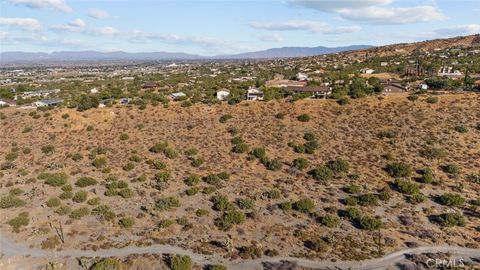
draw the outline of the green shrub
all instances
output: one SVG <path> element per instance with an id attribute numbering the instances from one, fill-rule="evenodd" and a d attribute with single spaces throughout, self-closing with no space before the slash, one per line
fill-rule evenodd
<path id="1" fill-rule="evenodd" d="M 412 172 L 412 170 L 411 166 L 405 163 L 401 162 L 397 162 L 395 163 L 394 163 L 387 165 L 386 170 L 388 174 L 392 177 L 407 177 L 411 176 Z"/>
<path id="2" fill-rule="evenodd" d="M 61 172 L 62 173 L 41 173 L 38 177 L 38 179 L 43 180 L 44 180 L 46 184 L 56 187 L 61 186 L 65 184 L 68 178 L 68 177 L 65 173 Z"/>
<path id="3" fill-rule="evenodd" d="M 464 217 L 461 214 L 457 213 L 445 213 L 447 214 L 442 214 L 437 217 L 437 221 L 441 226 L 448 227 L 461 226 L 465 226 L 466 224 Z"/>
<path id="4" fill-rule="evenodd" d="M 5 170 L 14 169 L 16 167 L 14 163 L 12 162 L 3 162 L 5 163 L 1 163 L 0 168 L 0 170 Z"/>
<path id="5" fill-rule="evenodd" d="M 200 181 L 200 177 L 196 175 L 192 175 L 188 177 L 184 180 L 184 181 L 186 185 L 190 186 L 194 186 L 198 184 Z"/>
<path id="6" fill-rule="evenodd" d="M 212 209 L 216 210 L 217 211 L 230 211 L 235 209 L 234 204 L 229 201 L 227 196 L 223 195 L 217 195 L 215 196 L 214 196 L 210 199 L 213 203 Z"/>
<path id="7" fill-rule="evenodd" d="M 123 270 L 126 268 L 125 267 L 122 262 L 121 262 L 114 258 L 104 258 L 94 264 L 91 268 L 91 270 Z"/>
<path id="8" fill-rule="evenodd" d="M 306 122 L 310 121 L 310 116 L 307 114 L 302 114 L 298 116 L 297 115 L 297 120 L 301 122 Z"/>
<path id="9" fill-rule="evenodd" d="M 175 223 L 173 220 L 167 219 L 163 219 L 165 220 L 161 220 L 157 226 L 162 229 L 168 228 L 169 227 Z"/>
<path id="10" fill-rule="evenodd" d="M 130 161 L 135 162 L 137 163 L 142 161 L 142 158 L 140 156 L 136 155 L 132 155 L 129 159 Z"/>
<path id="11" fill-rule="evenodd" d="M 193 265 L 193 261 L 192 260 L 189 256 L 185 255 L 174 255 L 174 256 L 170 258 L 170 262 L 169 265 L 172 270 L 189 270 L 191 269 Z"/>
<path id="12" fill-rule="evenodd" d="M 438 159 L 440 159 L 446 156 L 445 150 L 441 148 L 429 147 L 427 147 L 420 151 L 420 154 L 424 157 L 431 160 Z"/>
<path id="13" fill-rule="evenodd" d="M 237 136 L 231 139 L 231 143 L 235 145 L 239 144 L 244 143 L 244 140 L 241 138 L 243 137 Z"/>
<path id="14" fill-rule="evenodd" d="M 280 191 L 276 189 L 272 189 L 274 190 L 267 191 L 263 193 L 263 196 L 269 199 L 279 199 L 281 196 L 282 195 Z"/>
<path id="15" fill-rule="evenodd" d="M 245 218 L 245 217 L 244 213 L 239 211 L 233 210 L 234 211 L 229 211 L 225 212 L 218 218 L 214 219 L 214 224 L 220 229 L 225 231 L 229 229 L 234 225 L 242 224 L 244 222 Z"/>
<path id="16" fill-rule="evenodd" d="M 274 160 L 268 160 L 265 165 L 267 169 L 273 171 L 277 171 L 281 170 L 282 166 L 282 164 L 281 160 L 277 159 L 272 159 Z"/>
<path id="17" fill-rule="evenodd" d="M 349 196 L 344 199 L 343 198 L 343 203 L 348 206 L 356 206 L 358 203 L 358 199 L 354 197 Z"/>
<path id="18" fill-rule="evenodd" d="M 74 196 L 73 192 L 69 191 L 66 191 L 62 192 L 59 196 L 59 198 L 63 200 L 70 199 Z"/>
<path id="19" fill-rule="evenodd" d="M 27 226 L 29 223 L 29 216 L 27 212 L 23 212 L 18 215 L 18 216 L 14 218 L 9 220 L 7 223 L 12 227 L 14 231 L 18 231 L 22 226 Z"/>
<path id="20" fill-rule="evenodd" d="M 449 174 L 454 175 L 458 175 L 460 173 L 460 169 L 458 165 L 451 163 L 447 164 L 444 164 L 446 165 L 442 166 L 443 171 Z"/>
<path id="21" fill-rule="evenodd" d="M 216 265 L 212 265 L 207 269 L 210 270 L 227 270 L 227 267 L 223 265 L 217 264 Z"/>
<path id="22" fill-rule="evenodd" d="M 169 196 L 171 197 L 163 197 L 159 199 L 155 202 L 155 208 L 160 211 L 167 211 L 172 209 L 173 208 L 180 207 L 180 201 L 175 197 Z"/>
<path id="23" fill-rule="evenodd" d="M 162 153 L 164 150 L 168 145 L 167 143 L 163 142 L 159 143 L 158 143 L 153 146 L 149 149 L 150 152 L 157 153 Z"/>
<path id="24" fill-rule="evenodd" d="M 329 167 L 325 166 L 320 166 L 311 171 L 310 170 L 310 174 L 313 178 L 314 179 L 318 181 L 325 182 L 330 180 L 333 179 L 334 175 L 334 173 Z"/>
<path id="25" fill-rule="evenodd" d="M 374 206 L 378 205 L 378 199 L 379 201 L 378 195 L 369 193 L 371 194 L 364 194 L 358 197 L 358 203 L 362 206 Z"/>
<path id="26" fill-rule="evenodd" d="M 394 184 L 397 190 L 402 193 L 405 194 L 411 195 L 414 194 L 419 193 L 419 188 L 418 184 L 415 183 L 408 180 L 395 179 Z"/>
<path id="27" fill-rule="evenodd" d="M 130 228 L 134 226 L 135 222 L 135 220 L 133 218 L 129 217 L 124 217 L 126 218 L 121 218 L 119 221 L 119 225 L 124 228 Z"/>
<path id="28" fill-rule="evenodd" d="M 19 198 L 15 196 L 11 195 L 7 195 L 0 198 L 0 208 L 3 209 L 19 207 L 25 206 L 26 202 Z"/>
<path id="29" fill-rule="evenodd" d="M 435 180 L 432 169 L 428 168 L 424 168 L 421 172 L 421 177 L 419 179 L 420 182 L 430 184 L 435 182 Z"/>
<path id="30" fill-rule="evenodd" d="M 418 95 L 413 94 L 411 95 L 410 95 L 406 98 L 411 101 L 415 101 L 418 100 Z"/>
<path id="31" fill-rule="evenodd" d="M 79 187 L 85 187 L 95 185 L 97 184 L 97 181 L 94 179 L 90 177 L 81 177 L 76 181 L 75 185 Z"/>
<path id="32" fill-rule="evenodd" d="M 250 198 L 246 198 L 242 199 L 237 199 L 237 204 L 240 209 L 252 209 L 255 205 L 255 200 Z"/>
<path id="33" fill-rule="evenodd" d="M 81 191 L 76 192 L 73 197 L 72 200 L 77 203 L 85 202 L 87 198 L 87 192 L 83 190 L 79 190 Z"/>
<path id="34" fill-rule="evenodd" d="M 244 153 L 248 151 L 248 145 L 244 143 L 238 143 L 240 144 L 236 144 L 233 146 L 231 151 L 234 153 Z"/>
<path id="35" fill-rule="evenodd" d="M 229 114 L 224 114 L 226 115 L 222 115 L 219 119 L 220 124 L 221 123 L 225 123 L 229 120 L 233 118 L 233 116 Z"/>
<path id="36" fill-rule="evenodd" d="M 408 199 L 410 203 L 415 204 L 421 203 L 425 201 L 426 200 L 426 196 L 420 193 L 416 193 L 412 195 L 408 198 Z"/>
<path id="37" fill-rule="evenodd" d="M 93 160 L 92 165 L 98 169 L 104 168 L 107 164 L 107 161 L 105 157 L 98 157 Z"/>
<path id="38" fill-rule="evenodd" d="M 15 196 L 22 195 L 24 193 L 23 190 L 22 190 L 19 188 L 13 188 L 9 190 L 9 195 Z"/>
<path id="39" fill-rule="evenodd" d="M 346 217 L 352 222 L 359 221 L 362 215 L 360 210 L 359 209 L 350 207 L 351 208 L 347 208 L 344 213 L 345 217 Z"/>
<path id="40" fill-rule="evenodd" d="M 346 187 L 345 186 L 345 191 L 351 194 L 356 194 L 360 193 L 361 189 L 360 186 L 353 184 L 351 184 Z"/>
<path id="41" fill-rule="evenodd" d="M 154 169 L 161 170 L 166 168 L 166 164 L 158 160 L 148 160 L 147 163 Z"/>
<path id="42" fill-rule="evenodd" d="M 330 228 L 334 228 L 338 226 L 340 223 L 340 219 L 335 215 L 326 215 L 320 218 L 320 222 L 321 224 Z"/>
<path id="43" fill-rule="evenodd" d="M 193 187 L 188 189 L 184 192 L 189 196 L 192 196 L 198 193 L 201 190 L 197 187 Z"/>
<path id="44" fill-rule="evenodd" d="M 56 207 L 60 206 L 61 202 L 59 198 L 50 198 L 46 203 L 47 206 L 50 207 Z"/>
<path id="45" fill-rule="evenodd" d="M 89 209 L 86 207 L 81 207 L 79 208 L 74 210 L 70 213 L 69 217 L 73 219 L 81 219 L 81 218 L 90 214 L 90 209 Z"/>
<path id="46" fill-rule="evenodd" d="M 63 205 L 61 206 L 54 211 L 56 213 L 61 216 L 65 215 L 70 214 L 72 210 L 71 209 L 70 207 L 66 205 Z"/>
<path id="47" fill-rule="evenodd" d="M 166 148 L 165 148 L 163 152 L 166 157 L 170 159 L 174 159 L 178 157 L 178 153 L 172 148 L 168 147 Z"/>
<path id="48" fill-rule="evenodd" d="M 291 210 L 293 207 L 292 203 L 288 201 L 284 202 L 283 202 L 279 204 L 279 208 L 283 210 Z"/>
<path id="49" fill-rule="evenodd" d="M 87 204 L 92 206 L 99 205 L 100 203 L 100 198 L 96 197 L 94 198 L 92 198 L 87 201 Z"/>
<path id="50" fill-rule="evenodd" d="M 125 171 L 130 171 L 134 169 L 135 168 L 135 164 L 131 162 L 129 162 L 123 166 L 122 169 Z"/>
<path id="51" fill-rule="evenodd" d="M 359 220 L 359 225 L 361 229 L 373 231 L 373 230 L 377 230 L 384 227 L 383 223 L 379 218 L 367 216 L 362 216 Z"/>
<path id="52" fill-rule="evenodd" d="M 112 221 L 115 217 L 116 215 L 111 208 L 107 205 L 100 205 L 93 209 L 91 213 L 92 215 L 101 217 L 104 220 L 108 221 Z"/>
<path id="53" fill-rule="evenodd" d="M 441 195 L 438 198 L 439 203 L 448 206 L 460 207 L 464 205 L 465 201 L 465 200 L 461 195 L 452 193 L 445 193 Z"/>
<path id="54" fill-rule="evenodd" d="M 188 149 L 184 152 L 187 157 L 187 158 L 191 158 L 196 155 L 198 154 L 198 150 L 195 148 L 192 148 Z"/>
<path id="55" fill-rule="evenodd" d="M 129 139 L 129 135 L 125 133 L 122 133 L 119 138 L 121 139 L 119 140 L 125 141 Z"/>
<path id="56" fill-rule="evenodd" d="M 468 128 L 466 126 L 460 125 L 458 125 L 454 127 L 454 130 L 460 133 L 466 133 L 468 132 Z"/>
<path id="57" fill-rule="evenodd" d="M 199 216 L 197 217 L 208 215 L 209 211 L 206 209 L 197 209 L 195 212 L 196 216 Z"/>
<path id="58" fill-rule="evenodd" d="M 347 97 L 342 97 L 338 99 L 337 102 L 340 105 L 346 105 L 350 103 L 350 99 Z"/>
<path id="59" fill-rule="evenodd" d="M 392 193 L 390 187 L 388 186 L 384 186 L 379 192 L 378 196 L 380 200 L 384 201 L 388 201 L 391 197 Z"/>
<path id="60" fill-rule="evenodd" d="M 315 150 L 319 148 L 320 145 L 319 144 L 317 140 L 310 140 L 304 144 L 305 153 L 310 154 L 314 154 Z"/>
<path id="61" fill-rule="evenodd" d="M 251 152 L 250 154 L 257 158 L 264 158 L 266 156 L 266 152 L 265 148 L 261 147 L 257 148 L 254 148 Z"/>
<path id="62" fill-rule="evenodd" d="M 71 158 L 73 159 L 71 160 L 78 161 L 79 161 L 83 159 L 83 155 L 79 154 L 81 153 L 76 153 L 74 154 L 73 154 Z"/>
<path id="63" fill-rule="evenodd" d="M 280 119 L 284 119 L 285 118 L 285 114 L 283 113 L 277 113 L 275 116 L 275 118 Z"/>
<path id="64" fill-rule="evenodd" d="M 311 162 L 307 162 L 309 161 L 303 158 L 297 158 L 292 161 L 292 168 L 298 169 L 299 170 L 303 170 L 307 168 L 310 163 Z"/>
<path id="65" fill-rule="evenodd" d="M 425 100 L 425 102 L 430 103 L 428 104 L 433 104 L 438 103 L 439 100 L 438 97 L 429 96 L 431 97 L 427 97 Z"/>
<path id="66" fill-rule="evenodd" d="M 41 149 L 42 153 L 47 154 L 45 155 L 49 155 L 53 154 L 53 153 L 55 149 L 55 147 L 51 145 L 44 145 L 46 146 L 42 146 Z"/>
<path id="67" fill-rule="evenodd" d="M 294 209 L 303 213 L 309 213 L 314 209 L 315 205 L 313 201 L 311 199 L 307 198 L 301 198 L 300 200 L 296 201 L 293 205 L 293 209 Z"/>
<path id="68" fill-rule="evenodd" d="M 202 158 L 193 158 L 191 161 L 191 165 L 194 167 L 200 167 L 203 163 L 204 165 L 205 160 Z"/>
<path id="69" fill-rule="evenodd" d="M 340 159 L 336 159 L 336 160 L 329 161 L 326 166 L 332 171 L 335 176 L 339 176 L 343 174 L 348 173 L 349 169 L 349 165 L 348 161 Z"/>

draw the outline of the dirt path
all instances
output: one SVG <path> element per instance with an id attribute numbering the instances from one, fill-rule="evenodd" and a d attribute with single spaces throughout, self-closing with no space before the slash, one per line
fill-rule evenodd
<path id="1" fill-rule="evenodd" d="M 283 260 L 294 261 L 299 265 L 312 268 L 353 269 L 363 270 L 378 269 L 383 269 L 405 259 L 405 254 L 413 254 L 443 252 L 448 253 L 457 258 L 461 257 L 466 258 L 480 258 L 480 249 L 475 249 L 451 246 L 428 246 L 406 249 L 389 254 L 381 258 L 362 261 L 346 261 L 340 262 L 320 261 L 291 257 L 265 257 L 253 260 L 239 260 L 231 262 L 224 259 L 219 256 L 208 256 L 195 253 L 190 250 L 175 246 L 167 245 L 154 245 L 145 247 L 131 246 L 120 248 L 104 249 L 95 251 L 91 250 L 73 250 L 51 251 L 31 248 L 21 243 L 17 243 L 8 239 L 0 234 L 0 253 L 7 257 L 24 256 L 28 255 L 32 257 L 79 257 L 83 256 L 88 257 L 107 257 L 111 256 L 120 257 L 126 256 L 130 254 L 144 254 L 151 253 L 174 254 L 189 255 L 197 264 L 202 264 L 221 263 L 227 265 L 229 269 L 233 270 L 256 269 L 262 269 L 262 262 L 279 262 Z"/>

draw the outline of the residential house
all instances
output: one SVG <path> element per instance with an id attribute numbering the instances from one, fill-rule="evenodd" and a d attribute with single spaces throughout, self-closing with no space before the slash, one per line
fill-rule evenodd
<path id="1" fill-rule="evenodd" d="M 420 90 L 428 90 L 428 85 L 424 83 L 420 83 L 422 84 L 419 84 L 417 88 Z"/>
<path id="2" fill-rule="evenodd" d="M 52 107 L 60 105 L 63 101 L 62 99 L 43 99 L 45 100 L 40 100 L 33 103 L 34 106 L 37 107 Z"/>
<path id="3" fill-rule="evenodd" d="M 382 83 L 382 84 L 384 88 L 383 93 L 384 94 L 386 95 L 393 94 L 403 93 L 407 91 L 407 88 L 399 83 L 388 81 L 390 82 Z"/>
<path id="4" fill-rule="evenodd" d="M 246 99 L 249 100 L 263 100 L 264 98 L 264 92 L 257 88 L 251 87 L 247 90 Z"/>
<path id="5" fill-rule="evenodd" d="M 177 100 L 182 99 L 186 97 L 186 94 L 182 92 L 175 92 L 177 93 L 172 93 L 171 96 L 173 100 Z"/>
<path id="6" fill-rule="evenodd" d="M 24 98 L 41 97 L 46 97 L 52 94 L 56 94 L 56 93 L 60 92 L 60 89 L 53 89 L 51 90 L 44 90 L 32 91 L 24 92 L 21 97 Z"/>
<path id="7" fill-rule="evenodd" d="M 376 71 L 375 70 L 368 68 L 363 68 L 365 69 L 361 69 L 360 72 L 362 74 L 372 74 Z"/>
<path id="8" fill-rule="evenodd" d="M 332 92 L 332 88 L 328 86 L 306 86 L 302 87 L 287 87 L 286 90 L 287 93 L 300 94 L 307 94 L 311 95 L 308 97 L 317 99 L 322 98 L 327 98 Z"/>
<path id="9" fill-rule="evenodd" d="M 0 107 L 12 107 L 16 106 L 16 102 L 14 100 L 6 99 L 1 99 L 0 102 Z"/>
<path id="10" fill-rule="evenodd" d="M 304 73 L 299 73 L 301 72 L 297 73 L 296 78 L 299 81 L 307 81 L 308 79 L 308 75 Z"/>
<path id="11" fill-rule="evenodd" d="M 122 105 L 126 105 L 130 103 L 131 99 L 132 98 L 121 98 L 120 100 L 120 104 Z"/>
<path id="12" fill-rule="evenodd" d="M 152 82 L 148 82 L 146 83 L 141 87 L 144 89 L 154 89 L 158 87 L 159 87 L 158 83 Z"/>
<path id="13" fill-rule="evenodd" d="M 90 88 L 90 93 L 93 94 L 94 94 L 98 93 L 98 89 L 95 87 L 91 89 Z"/>
<path id="14" fill-rule="evenodd" d="M 224 88 L 220 89 L 215 93 L 215 95 L 217 99 L 222 101 L 223 100 L 228 99 L 226 98 L 230 95 L 230 91 L 228 89 Z"/>
<path id="15" fill-rule="evenodd" d="M 437 74 L 439 76 L 453 78 L 459 78 L 463 77 L 463 73 L 451 66 L 442 66 L 439 70 Z"/>

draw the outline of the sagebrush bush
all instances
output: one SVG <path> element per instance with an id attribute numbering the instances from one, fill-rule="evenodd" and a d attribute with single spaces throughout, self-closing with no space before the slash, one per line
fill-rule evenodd
<path id="1" fill-rule="evenodd" d="M 95 185 L 97 184 L 97 181 L 94 179 L 90 177 L 81 177 L 76 181 L 75 185 L 79 187 L 85 187 Z"/>
<path id="2" fill-rule="evenodd" d="M 396 163 L 389 164 L 387 165 L 386 170 L 388 174 L 392 177 L 410 177 L 412 173 L 412 169 L 411 166 L 405 163 L 401 162 L 394 162 Z"/>
<path id="3" fill-rule="evenodd" d="M 43 180 L 44 180 L 45 183 L 51 186 L 57 187 L 65 184 L 68 178 L 68 177 L 65 173 L 61 172 L 59 173 L 42 173 L 38 175 L 38 179 Z"/>
<path id="4" fill-rule="evenodd" d="M 160 211 L 167 211 L 173 209 L 171 208 L 175 208 L 180 207 L 180 202 L 178 199 L 178 198 L 170 196 L 171 197 L 163 197 L 159 199 L 155 202 L 155 208 Z"/>
<path id="5" fill-rule="evenodd" d="M 192 260 L 189 256 L 185 255 L 175 255 L 169 259 L 169 265 L 172 270 L 189 270 L 191 269 L 193 265 L 193 261 Z"/>
<path id="6" fill-rule="evenodd" d="M 464 217 L 461 214 L 457 213 L 445 213 L 447 214 L 442 214 L 438 216 L 437 217 L 437 221 L 441 226 L 448 227 L 461 226 L 465 226 L 466 224 Z"/>
<path id="7" fill-rule="evenodd" d="M 13 195 L 7 195 L 0 198 L 0 208 L 3 209 L 19 207 L 25 206 L 26 202 L 19 198 Z"/>
<path id="8" fill-rule="evenodd" d="M 314 201 L 308 198 L 301 198 L 293 204 L 293 209 L 294 209 L 303 213 L 310 213 L 314 208 L 315 206 Z"/>
<path id="9" fill-rule="evenodd" d="M 220 229 L 225 231 L 229 229 L 234 225 L 242 224 L 245 220 L 245 216 L 243 212 L 235 210 L 231 211 L 228 211 L 223 213 L 220 217 L 215 219 L 214 222 L 215 226 L 216 226 Z"/>
<path id="10" fill-rule="evenodd" d="M 18 216 L 14 218 L 9 220 L 7 223 L 12 227 L 14 231 L 18 231 L 22 226 L 27 226 L 29 223 L 29 216 L 27 212 L 23 212 L 18 215 Z"/>

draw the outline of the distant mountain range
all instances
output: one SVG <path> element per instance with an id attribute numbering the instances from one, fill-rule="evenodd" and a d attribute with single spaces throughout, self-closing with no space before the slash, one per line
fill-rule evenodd
<path id="1" fill-rule="evenodd" d="M 130 53 L 121 51 L 111 52 L 85 51 L 65 51 L 48 53 L 20 52 L 4 52 L 0 53 L 0 64 L 4 63 L 23 62 L 58 62 L 81 61 L 143 61 L 166 60 L 197 60 L 220 59 L 263 59 L 295 57 L 301 57 L 341 52 L 371 48 L 373 46 L 365 45 L 354 45 L 345 47 L 333 47 L 333 48 L 318 46 L 320 47 L 290 47 L 276 48 L 260 51 L 237 54 L 212 56 L 205 56 L 183 53 L 160 52 L 140 53 Z"/>

